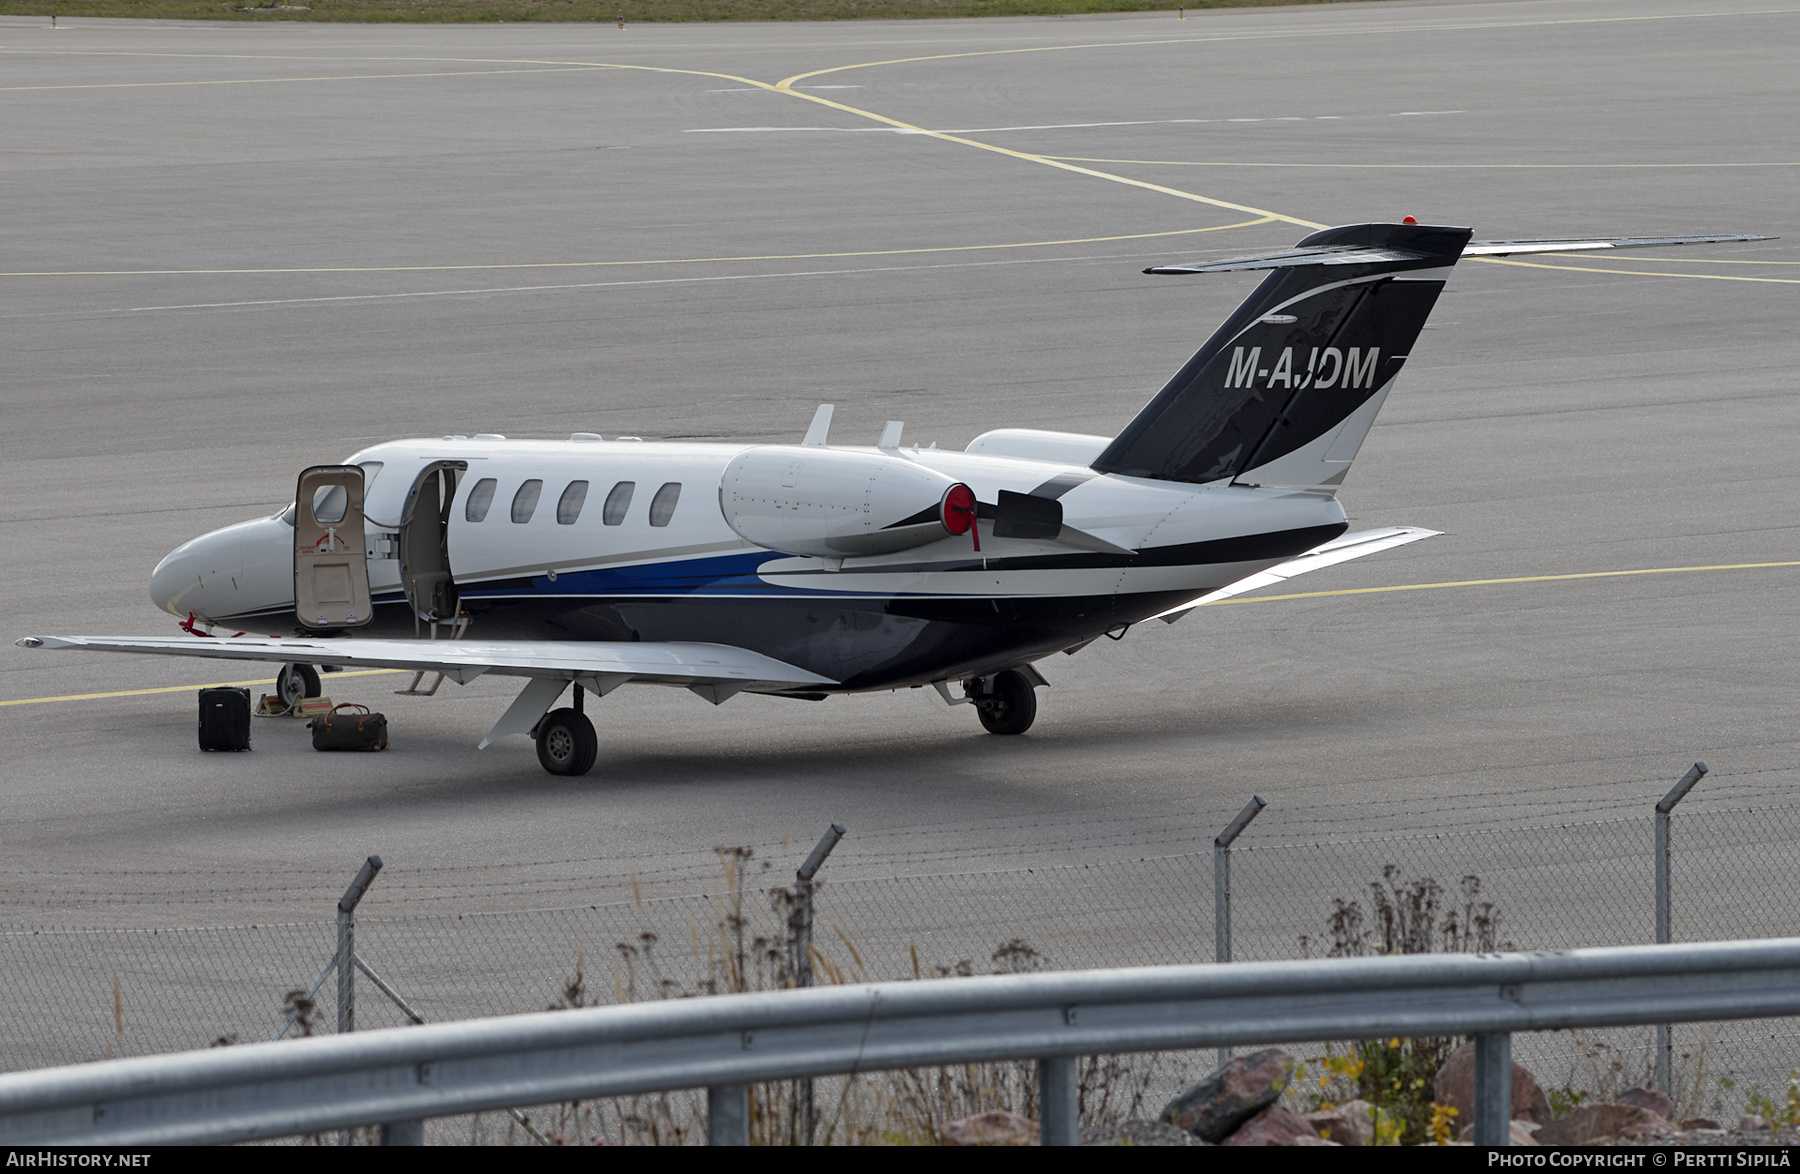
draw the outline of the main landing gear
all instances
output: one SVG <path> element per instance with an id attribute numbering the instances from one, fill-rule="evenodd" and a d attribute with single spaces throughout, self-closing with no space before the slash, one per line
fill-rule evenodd
<path id="1" fill-rule="evenodd" d="M 1022 671 L 1006 670 L 982 681 L 971 681 L 966 687 L 968 697 L 977 708 L 980 721 L 988 733 L 1006 735 L 1022 734 L 1031 727 L 1035 719 L 1037 706 L 1033 682 Z"/>
<path id="2" fill-rule="evenodd" d="M 291 712 L 302 699 L 321 696 L 322 688 L 319 673 L 309 664 L 291 663 L 284 666 L 279 672 L 275 682 L 276 695 Z"/>
<path id="3" fill-rule="evenodd" d="M 583 712 L 584 689 L 579 685 L 575 686 L 574 707 L 551 710 L 541 719 L 533 732 L 539 763 L 551 775 L 568 776 L 583 776 L 592 768 L 597 758 L 598 743 L 596 731 Z"/>

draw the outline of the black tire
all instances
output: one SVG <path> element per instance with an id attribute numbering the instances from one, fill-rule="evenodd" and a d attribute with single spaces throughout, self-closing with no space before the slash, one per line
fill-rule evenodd
<path id="1" fill-rule="evenodd" d="M 536 731 L 537 756 L 544 769 L 553 775 L 568 776 L 584 776 L 593 766 L 597 757 L 597 736 L 591 721 L 570 707 L 549 712 L 540 722 Z"/>
<path id="2" fill-rule="evenodd" d="M 1014 735 L 1025 733 L 1034 723 L 1037 706 L 1034 687 L 1025 675 L 1015 670 L 1008 670 L 998 674 L 992 679 L 989 692 L 977 701 L 980 720 L 985 729 L 991 734 Z"/>
<path id="3" fill-rule="evenodd" d="M 276 681 L 276 694 L 291 711 L 301 699 L 323 695 L 319 674 L 311 665 L 294 663 L 285 665 L 278 674 Z"/>

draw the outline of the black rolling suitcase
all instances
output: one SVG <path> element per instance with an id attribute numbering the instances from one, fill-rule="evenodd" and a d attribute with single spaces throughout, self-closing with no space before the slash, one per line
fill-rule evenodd
<path id="1" fill-rule="evenodd" d="M 370 712 L 366 706 L 344 702 L 334 707 L 330 713 L 309 721 L 314 749 L 320 751 L 380 751 L 388 748 L 387 721 L 384 714 Z"/>
<path id="2" fill-rule="evenodd" d="M 198 744 L 203 751 L 246 751 L 250 749 L 251 702 L 248 688 L 223 687 L 200 690 L 199 695 Z"/>

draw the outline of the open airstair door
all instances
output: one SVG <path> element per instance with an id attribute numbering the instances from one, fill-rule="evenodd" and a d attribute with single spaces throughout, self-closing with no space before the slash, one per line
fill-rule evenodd
<path id="1" fill-rule="evenodd" d="M 452 621 L 456 616 L 460 600 L 451 569 L 448 548 L 449 519 L 459 474 L 467 470 L 467 461 L 441 461 L 428 464 L 418 475 L 408 493 L 400 521 L 399 550 L 401 580 L 417 620 L 431 623 Z"/>
<path id="2" fill-rule="evenodd" d="M 366 559 L 364 511 L 364 471 L 358 467 L 333 465 L 308 468 L 299 475 L 296 492 L 294 568 L 296 618 L 302 628 L 316 631 L 361 627 L 371 623 L 373 614 Z"/>

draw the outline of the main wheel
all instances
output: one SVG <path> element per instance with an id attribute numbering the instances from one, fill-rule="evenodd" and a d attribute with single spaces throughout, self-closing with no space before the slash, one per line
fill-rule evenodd
<path id="1" fill-rule="evenodd" d="M 293 663 L 285 665 L 279 672 L 276 681 L 276 694 L 284 705 L 291 710 L 304 698 L 321 696 L 322 690 L 320 678 L 314 667 L 306 664 Z"/>
<path id="2" fill-rule="evenodd" d="M 582 714 L 571 708 L 562 708 L 548 713 L 539 723 L 536 733 L 537 756 L 544 769 L 553 775 L 582 776 L 591 769 L 597 757 L 597 735 L 591 722 Z"/>
<path id="3" fill-rule="evenodd" d="M 992 680 L 989 693 L 976 701 L 981 722 L 987 731 L 994 734 L 1013 735 L 1025 733 L 1034 722 L 1037 707 L 1034 687 L 1025 675 L 1015 670 L 1008 670 L 996 675 Z"/>

